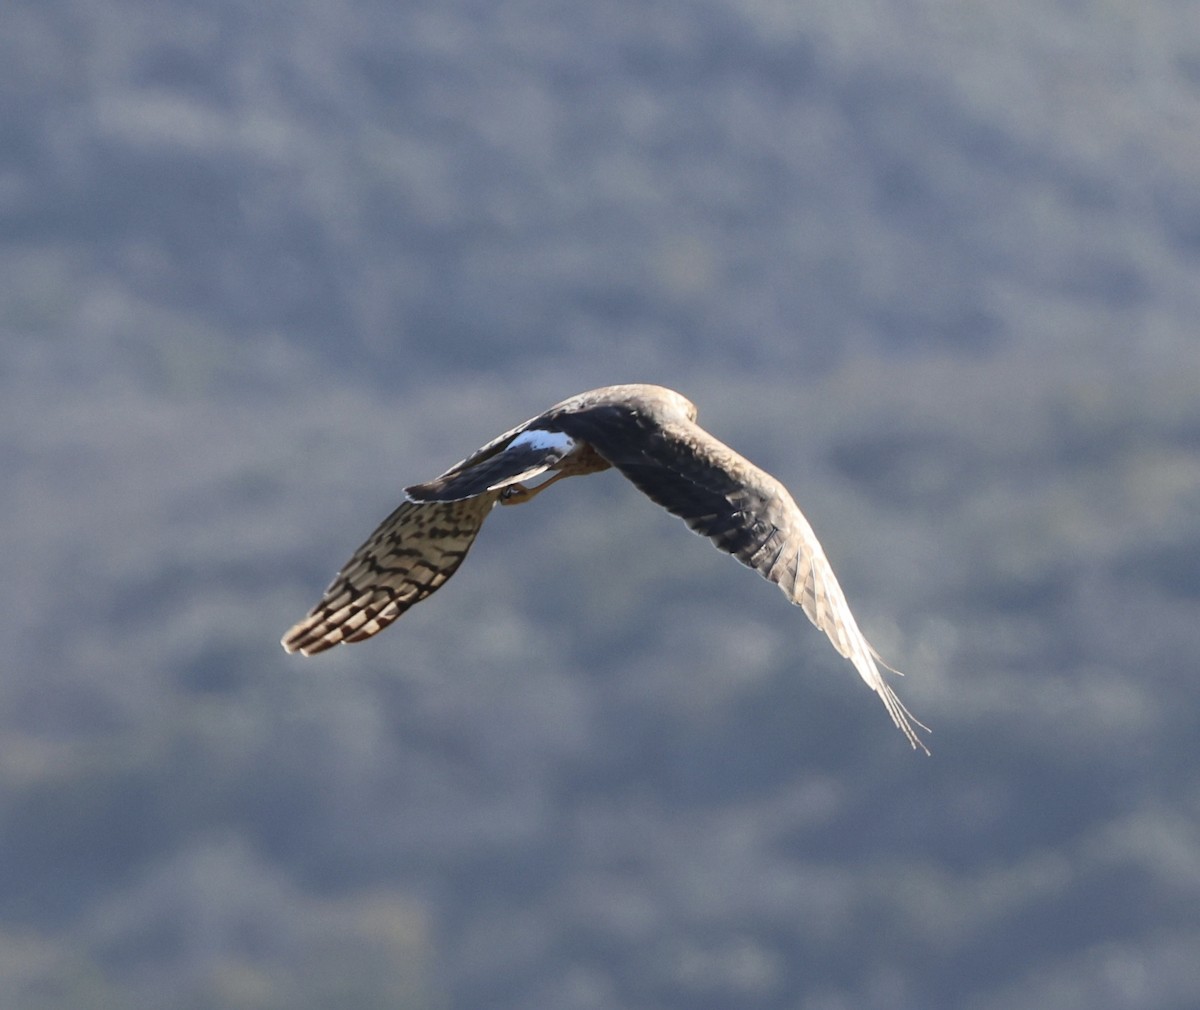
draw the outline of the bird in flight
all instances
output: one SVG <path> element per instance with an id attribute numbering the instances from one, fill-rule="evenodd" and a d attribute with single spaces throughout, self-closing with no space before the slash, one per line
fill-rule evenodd
<path id="1" fill-rule="evenodd" d="M 879 669 L 886 666 L 860 630 L 813 529 L 781 483 L 696 425 L 697 408 L 678 392 L 655 385 L 633 384 L 604 387 L 572 397 L 497 437 L 432 481 L 405 488 L 405 499 L 350 558 L 309 614 L 281 638 L 284 650 L 311 656 L 344 642 L 358 642 L 376 634 L 445 583 L 459 567 L 493 506 L 525 503 L 559 480 L 615 468 L 652 500 L 683 519 L 691 529 L 780 587 L 791 603 L 797 604 L 880 698 L 892 719 L 913 747 L 929 752 L 916 730 L 928 730 L 902 704 Z M 527 483 L 547 473 L 550 477 L 533 486 Z"/>

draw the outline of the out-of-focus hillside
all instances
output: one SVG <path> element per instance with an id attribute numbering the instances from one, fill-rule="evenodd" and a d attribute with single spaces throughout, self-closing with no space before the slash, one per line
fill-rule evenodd
<path id="1" fill-rule="evenodd" d="M 976 5 L 917 3 L 476 4 L 39 2 L 12 2 L 0 17 L 0 534 L 6 577 L 0 581 L 0 976 L 14 1010 L 124 1007 L 777 1008 L 1192 1008 L 1200 998 L 1200 779 L 1196 767 L 1200 582 L 1200 158 L 1200 50 L 1187 2 Z M 610 473 L 572 482 L 491 519 L 460 576 L 377 640 L 309 660 L 284 656 L 276 641 L 409 483 L 430 477 L 496 433 L 571 393 L 613 381 L 663 381 L 699 403 L 702 423 L 788 483 L 819 533 L 870 638 L 907 675 L 897 690 L 932 730 L 933 759 L 911 754 L 876 702 L 800 613 Z"/>

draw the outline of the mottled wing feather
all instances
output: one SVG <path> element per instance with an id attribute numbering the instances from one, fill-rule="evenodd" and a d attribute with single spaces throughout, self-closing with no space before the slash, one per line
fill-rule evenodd
<path id="1" fill-rule="evenodd" d="M 493 493 L 474 498 L 449 502 L 422 503 L 407 501 L 400 505 L 351 557 L 307 617 L 284 634 L 282 644 L 287 651 L 313 655 L 342 642 L 358 642 L 381 631 L 413 605 L 433 593 L 451 577 L 462 562 L 498 496 Z"/>
<path id="2" fill-rule="evenodd" d="M 879 670 L 876 653 L 862 634 L 815 533 L 783 484 L 693 423 L 680 418 L 659 424 L 657 419 L 610 409 L 582 412 L 577 420 L 563 422 L 564 431 L 586 440 L 651 499 L 684 520 L 692 530 L 711 539 L 715 545 L 779 586 L 791 602 L 801 606 L 814 625 L 826 634 L 838 653 L 850 660 L 864 681 L 879 695 L 895 724 L 915 748 L 928 751 L 915 730 L 926 728 L 907 711 Z"/>

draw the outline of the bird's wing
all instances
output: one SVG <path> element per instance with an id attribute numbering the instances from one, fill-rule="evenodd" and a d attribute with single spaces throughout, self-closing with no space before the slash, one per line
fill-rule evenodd
<path id="1" fill-rule="evenodd" d="M 406 499 L 353 555 L 309 614 L 281 638 L 285 651 L 314 655 L 342 642 L 358 642 L 381 631 L 412 606 L 442 586 L 459 567 L 503 488 L 546 472 L 577 446 L 574 440 L 560 431 L 535 428 L 542 414 L 496 437 L 432 481 L 406 488 Z"/>
<path id="2" fill-rule="evenodd" d="M 507 486 L 531 479 L 549 470 L 576 447 L 575 441 L 562 432 L 544 430 L 523 426 L 501 437 L 509 439 L 506 444 L 497 439 L 430 482 L 411 486 L 404 490 L 410 500 L 425 502 L 446 502 L 460 500 L 499 490 Z"/>
<path id="3" fill-rule="evenodd" d="M 883 676 L 876 661 L 880 658 L 861 632 L 816 535 L 784 485 L 686 418 L 661 419 L 605 409 L 580 412 L 577 418 L 560 418 L 563 428 L 589 444 L 655 502 L 683 519 L 694 532 L 710 538 L 714 544 L 780 587 L 790 601 L 800 606 L 844 658 L 849 659 L 868 686 L 879 695 L 892 719 L 914 747 L 929 752 L 915 730 L 926 728 L 907 711 Z"/>
<path id="4" fill-rule="evenodd" d="M 344 566 L 313 610 L 281 638 L 285 651 L 314 655 L 342 642 L 359 642 L 382 630 L 413 605 L 434 592 L 452 576 L 465 557 L 488 513 L 499 499 L 495 492 L 461 500 L 428 503 L 405 501 L 376 530 Z"/>

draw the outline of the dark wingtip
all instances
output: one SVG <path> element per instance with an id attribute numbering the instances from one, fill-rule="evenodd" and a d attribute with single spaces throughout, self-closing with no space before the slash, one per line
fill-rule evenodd
<path id="1" fill-rule="evenodd" d="M 437 485 L 437 481 L 406 486 L 403 490 L 406 499 L 411 502 L 418 503 L 433 501 L 436 497 Z"/>

